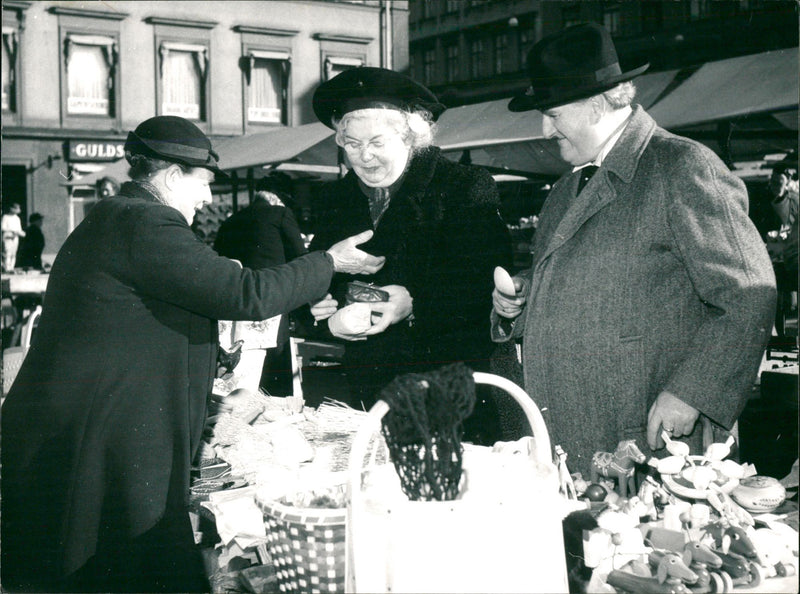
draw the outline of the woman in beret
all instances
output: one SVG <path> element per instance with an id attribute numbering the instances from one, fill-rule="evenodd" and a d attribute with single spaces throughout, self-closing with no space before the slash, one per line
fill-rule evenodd
<path id="1" fill-rule="evenodd" d="M 402 74 L 380 68 L 361 67 L 345 71 L 317 88 L 312 103 L 319 120 L 336 131 L 336 143 L 342 147 L 350 172 L 323 190 L 321 203 L 326 210 L 321 217 L 310 249 L 322 249 L 349 235 L 371 229 L 375 234 L 363 249 L 386 257 L 385 267 L 371 279 L 353 275 L 336 275 L 331 293 L 311 308 L 317 321 L 329 318 L 344 304 L 343 292 L 348 281 L 359 280 L 375 283 L 389 293 L 388 303 L 371 303 L 374 325 L 362 332 L 351 333 L 334 324 L 333 334 L 347 341 L 344 361 L 355 407 L 371 408 L 380 389 L 398 374 L 424 371 L 460 360 L 475 370 L 487 370 L 493 347 L 488 337 L 489 323 L 485 308 L 491 300 L 494 266 L 511 264 L 510 236 L 499 214 L 499 196 L 493 178 L 483 169 L 451 162 L 432 144 L 436 120 L 445 108 L 428 89 Z M 466 439 L 491 442 L 497 435 L 496 416 L 486 401 L 466 424 Z"/>
<path id="2" fill-rule="evenodd" d="M 2 575 L 5 591 L 80 592 L 193 592 L 210 590 L 187 513 L 191 462 L 200 442 L 217 360 L 217 320 L 259 320 L 283 313 L 324 295 L 334 272 L 367 273 L 378 271 L 383 261 L 354 247 L 370 233 L 338 243 L 325 252 L 315 251 L 281 266 L 253 271 L 217 254 L 195 236 L 190 227 L 195 211 L 211 201 L 210 186 L 219 170 L 209 139 L 191 122 L 174 116 L 158 116 L 141 123 L 128 137 L 125 148 L 132 181 L 122 185 L 119 195 L 101 200 L 65 241 L 52 267 L 42 316 L 26 359 L 4 403 L 2 413 Z"/>

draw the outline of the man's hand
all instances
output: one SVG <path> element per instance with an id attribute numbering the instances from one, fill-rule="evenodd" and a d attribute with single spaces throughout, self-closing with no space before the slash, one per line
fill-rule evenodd
<path id="1" fill-rule="evenodd" d="M 500 316 L 511 319 L 519 316 L 526 301 L 528 289 L 528 281 L 522 278 L 514 276 L 513 280 L 516 295 L 507 295 L 496 288 L 492 292 L 493 307 L 496 313 Z"/>
<path id="2" fill-rule="evenodd" d="M 317 302 L 311 303 L 310 311 L 316 321 L 325 320 L 334 314 L 338 308 L 338 302 L 334 299 L 333 299 L 331 294 L 327 294 L 324 298 Z"/>
<path id="3" fill-rule="evenodd" d="M 699 411 L 669 392 L 664 391 L 660 393 L 650 409 L 648 414 L 647 435 L 648 444 L 652 450 L 661 449 L 665 445 L 660 435 L 662 428 L 674 437 L 681 437 L 691 434 L 699 415 Z"/>
<path id="4" fill-rule="evenodd" d="M 355 247 L 367 241 L 373 236 L 373 231 L 369 230 L 350 237 L 335 244 L 327 251 L 332 257 L 334 261 L 334 271 L 351 274 L 373 274 L 380 270 L 385 262 L 385 256 L 375 257 Z"/>

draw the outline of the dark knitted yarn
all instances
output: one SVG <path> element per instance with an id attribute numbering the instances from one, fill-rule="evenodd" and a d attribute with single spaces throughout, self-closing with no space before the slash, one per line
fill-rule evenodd
<path id="1" fill-rule="evenodd" d="M 412 500 L 452 500 L 456 498 L 462 473 L 463 449 L 461 443 L 463 435 L 463 420 L 471 414 L 475 405 L 475 386 L 471 370 L 460 362 L 425 373 L 411 373 L 398 376 L 381 391 L 380 398 L 389 404 L 390 409 L 383 419 L 382 432 L 388 446 L 390 457 L 400 478 L 403 491 Z"/>

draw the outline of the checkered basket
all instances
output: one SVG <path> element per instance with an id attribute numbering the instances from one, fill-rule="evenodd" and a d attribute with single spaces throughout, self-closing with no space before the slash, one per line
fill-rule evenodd
<path id="1" fill-rule="evenodd" d="M 346 508 L 300 508 L 289 506 L 273 501 L 257 501 L 263 513 L 267 530 L 267 550 L 275 568 L 280 591 L 291 593 L 311 593 L 344 592 L 345 576 L 345 534 Z"/>

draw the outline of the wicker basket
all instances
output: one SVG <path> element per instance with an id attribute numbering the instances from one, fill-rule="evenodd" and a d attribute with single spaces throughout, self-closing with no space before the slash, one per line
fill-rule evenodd
<path id="1" fill-rule="evenodd" d="M 274 501 L 265 502 L 259 500 L 258 504 L 263 513 L 267 530 L 267 549 L 276 571 L 280 592 L 299 593 L 345 592 L 345 535 L 346 509 L 300 508 L 284 505 Z"/>

